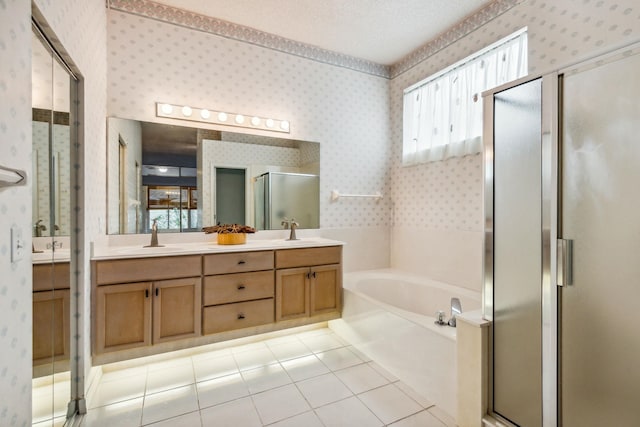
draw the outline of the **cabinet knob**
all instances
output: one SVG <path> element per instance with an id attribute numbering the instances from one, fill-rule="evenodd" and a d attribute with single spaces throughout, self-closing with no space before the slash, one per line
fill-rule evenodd
<path id="1" fill-rule="evenodd" d="M 239 262 L 238 260 L 238 265 L 242 265 L 246 263 L 244 260 L 240 260 Z"/>
<path id="2" fill-rule="evenodd" d="M 155 296 L 159 296 L 159 288 L 156 288 L 155 291 Z"/>
<path id="3" fill-rule="evenodd" d="M 239 290 L 243 290 L 245 289 L 245 285 L 241 284 L 237 286 L 238 291 Z"/>
<path id="4" fill-rule="evenodd" d="M 147 288 L 145 291 L 145 298 L 148 298 L 149 296 L 149 291 Z"/>
<path id="5" fill-rule="evenodd" d="M 240 320 L 245 319 L 245 315 L 243 313 L 239 313 L 241 314 L 238 314 L 237 319 Z"/>

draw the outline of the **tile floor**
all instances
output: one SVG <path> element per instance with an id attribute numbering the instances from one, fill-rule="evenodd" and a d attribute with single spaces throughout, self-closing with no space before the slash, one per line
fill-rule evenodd
<path id="1" fill-rule="evenodd" d="M 330 329 L 321 328 L 238 346 L 140 366 L 114 370 L 108 366 L 103 367 L 103 375 L 88 403 L 88 411 L 80 425 L 89 427 L 114 426 L 190 427 L 194 426 L 239 427 L 267 426 L 280 427 L 325 427 L 340 426 L 357 427 L 380 426 L 409 427 L 455 427 L 452 418 L 428 402 L 336 335 Z"/>

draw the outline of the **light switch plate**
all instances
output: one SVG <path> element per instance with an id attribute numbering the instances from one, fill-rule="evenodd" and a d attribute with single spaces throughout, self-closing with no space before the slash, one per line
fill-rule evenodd
<path id="1" fill-rule="evenodd" d="M 23 259 L 25 252 L 25 243 L 22 236 L 22 230 L 17 227 L 11 227 L 11 261 L 16 262 Z"/>

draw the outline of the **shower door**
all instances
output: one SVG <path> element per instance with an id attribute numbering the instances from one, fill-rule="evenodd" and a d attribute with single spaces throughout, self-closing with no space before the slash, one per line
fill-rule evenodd
<path id="1" fill-rule="evenodd" d="M 561 146 L 561 191 L 559 236 L 573 241 L 573 283 L 562 288 L 560 302 L 560 334 L 559 419 L 563 427 L 618 426 L 640 426 L 640 78 L 640 55 L 629 49 L 616 57 L 602 58 L 589 67 L 566 72 L 562 82 L 563 88 Z"/>

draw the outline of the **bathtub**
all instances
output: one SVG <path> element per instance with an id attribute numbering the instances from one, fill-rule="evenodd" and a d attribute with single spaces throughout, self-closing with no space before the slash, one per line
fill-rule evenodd
<path id="1" fill-rule="evenodd" d="M 453 296 L 460 299 L 463 312 L 480 309 L 481 305 L 481 293 L 392 269 L 383 269 L 344 274 L 344 302 L 342 318 L 328 322 L 331 329 L 363 353 L 427 399 L 455 418 L 457 410 L 456 328 L 434 324 L 435 314 L 439 309 L 445 311 L 448 320 L 450 313 L 450 301 Z"/>

